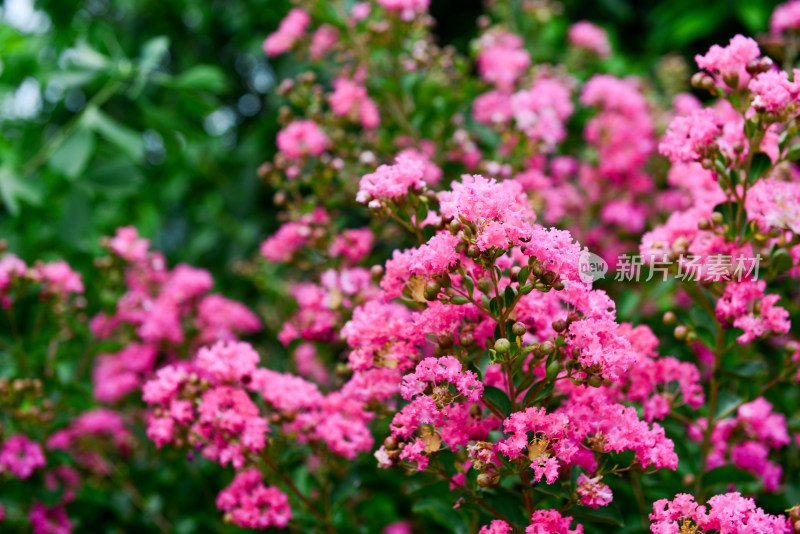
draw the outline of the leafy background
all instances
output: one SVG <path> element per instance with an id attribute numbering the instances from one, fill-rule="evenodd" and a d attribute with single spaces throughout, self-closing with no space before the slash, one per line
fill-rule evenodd
<path id="1" fill-rule="evenodd" d="M 5 0 L 0 20 L 0 239 L 25 260 L 64 258 L 83 273 L 90 292 L 97 291 L 92 266 L 99 238 L 124 225 L 135 225 L 172 263 L 185 262 L 211 270 L 218 290 L 252 304 L 252 282 L 236 274 L 238 262 L 252 258 L 261 240 L 278 226 L 272 190 L 258 179 L 257 168 L 274 153 L 278 99 L 273 92 L 279 81 L 301 69 L 289 56 L 267 60 L 260 45 L 290 7 L 284 0 L 160 0 L 44 0 Z M 566 17 L 555 19 L 546 31 L 563 36 L 567 21 L 592 20 L 608 30 L 617 54 L 611 67 L 615 74 L 655 75 L 660 58 L 674 53 L 687 59 L 738 32 L 753 34 L 764 31 L 775 3 L 734 0 L 638 2 L 622 0 L 566 1 L 562 4 Z M 85 509 L 73 510 L 85 532 L 163 531 L 163 517 L 182 518 L 165 530 L 180 532 L 218 531 L 218 514 L 211 503 L 226 477 L 209 464 L 195 463 L 187 471 L 162 467 L 186 462 L 179 452 L 141 451 L 131 463 L 119 464 L 132 484 L 124 488 L 109 488 L 81 501 Z M 345 500 L 358 490 L 369 497 L 354 511 L 376 527 L 416 512 L 457 531 L 467 531 L 462 519 L 434 496 L 445 488 L 370 469 L 372 458 L 363 458 L 364 468 L 342 481 L 334 494 Z M 466 52 L 477 33 L 475 21 L 483 10 L 480 0 L 432 0 L 431 13 L 439 21 L 436 30 L 439 40 Z M 536 58 L 545 60 L 559 39 L 541 39 Z M 626 320 L 638 307 L 634 293 L 619 306 Z M 414 501 L 386 489 L 420 490 Z M 303 470 L 292 473 L 302 483 Z M 261 296 L 269 304 L 270 293 Z"/>

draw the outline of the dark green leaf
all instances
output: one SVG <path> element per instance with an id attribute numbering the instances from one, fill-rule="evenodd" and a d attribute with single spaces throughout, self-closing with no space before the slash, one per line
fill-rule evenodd
<path id="1" fill-rule="evenodd" d="M 75 179 L 86 169 L 93 152 L 95 143 L 92 131 L 84 127 L 79 127 L 51 156 L 48 162 L 49 167 L 58 173 L 70 179 Z"/>
<path id="2" fill-rule="evenodd" d="M 738 484 L 752 482 L 756 480 L 754 475 L 730 464 L 715 468 L 705 473 L 702 479 L 703 486 L 708 487 L 718 485 Z"/>
<path id="3" fill-rule="evenodd" d="M 412 508 L 414 513 L 426 516 L 455 534 L 469 534 L 469 528 L 464 518 L 449 505 L 438 499 L 432 498 L 426 498 L 415 503 Z"/>
<path id="4" fill-rule="evenodd" d="M 507 393 L 493 386 L 485 386 L 483 393 L 483 400 L 489 402 L 500 411 L 503 415 L 508 416 L 511 412 L 511 403 Z"/>
<path id="5" fill-rule="evenodd" d="M 752 185 L 772 166 L 772 162 L 768 155 L 762 152 L 758 152 L 753 157 L 748 178 L 749 183 Z"/>

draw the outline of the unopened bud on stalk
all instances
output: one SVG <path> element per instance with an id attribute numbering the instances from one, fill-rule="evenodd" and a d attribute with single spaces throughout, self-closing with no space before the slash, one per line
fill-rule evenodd
<path id="1" fill-rule="evenodd" d="M 668 311 L 663 314 L 662 321 L 664 325 L 671 326 L 677 324 L 677 317 L 674 312 L 670 311 Z"/>
<path id="2" fill-rule="evenodd" d="M 493 287 L 492 282 L 489 278 L 481 278 L 477 283 L 477 287 L 479 291 L 486 294 L 490 293 Z"/>
<path id="3" fill-rule="evenodd" d="M 481 254 L 481 252 L 479 248 L 475 245 L 470 245 L 467 250 L 467 254 L 470 258 L 475 259 L 479 258 Z"/>
<path id="4" fill-rule="evenodd" d="M 724 220 L 724 216 L 720 213 L 718 212 L 714 212 L 711 217 L 711 221 L 714 225 L 718 225 L 722 224 Z"/>
<path id="5" fill-rule="evenodd" d="M 511 345 L 509 340 L 505 338 L 500 338 L 495 341 L 494 345 L 494 349 L 497 353 L 502 354 L 507 353 L 510 349 Z"/>
<path id="6" fill-rule="evenodd" d="M 540 345 L 541 352 L 546 355 L 550 355 L 551 354 L 555 351 L 555 347 L 553 343 L 550 340 L 546 341 Z"/>
<path id="7" fill-rule="evenodd" d="M 425 299 L 429 301 L 433 301 L 437 299 L 441 286 L 436 281 L 430 280 L 432 281 L 427 282 L 424 289 L 424 295 Z"/>
<path id="8" fill-rule="evenodd" d="M 515 336 L 520 337 L 521 337 L 527 332 L 527 328 L 525 324 L 521 322 L 517 322 L 513 324 L 512 328 L 512 332 Z"/>
<path id="9" fill-rule="evenodd" d="M 379 265 L 373 265 L 370 269 L 370 273 L 373 281 L 377 283 L 380 281 L 383 276 L 384 272 L 383 266 Z"/>
<path id="10" fill-rule="evenodd" d="M 499 478 L 496 474 L 492 473 L 480 473 L 477 478 L 477 484 L 481 487 L 489 487 L 497 484 Z"/>
<path id="11" fill-rule="evenodd" d="M 688 333 L 688 328 L 684 325 L 680 325 L 675 328 L 673 333 L 675 338 L 680 341 L 686 340 Z"/>

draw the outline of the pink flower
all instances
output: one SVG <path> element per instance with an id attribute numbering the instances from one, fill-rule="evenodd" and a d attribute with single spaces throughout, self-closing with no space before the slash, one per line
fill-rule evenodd
<path id="1" fill-rule="evenodd" d="M 773 12 L 770 19 L 770 32 L 773 34 L 780 34 L 787 30 L 792 30 L 800 28 L 800 1 L 796 0 L 792 0 L 776 7 Z"/>
<path id="2" fill-rule="evenodd" d="M 259 416 L 258 408 L 243 390 L 225 386 L 220 386 L 203 392 L 198 410 L 198 419 L 192 427 L 192 431 L 206 439 L 202 454 L 212 460 L 218 461 L 223 466 L 231 462 L 236 469 L 241 468 L 244 464 L 244 450 L 256 453 L 263 449 L 266 443 L 266 435 L 269 431 L 267 421 Z"/>
<path id="3" fill-rule="evenodd" d="M 219 493 L 216 503 L 219 509 L 226 512 L 226 516 L 235 524 L 245 528 L 265 529 L 270 527 L 285 528 L 292 516 L 288 500 L 288 496 L 275 487 L 266 487 L 263 483 L 262 473 L 254 468 L 240 472 L 236 475 L 230 485 Z"/>
<path id="4" fill-rule="evenodd" d="M 800 234 L 800 183 L 779 181 L 773 177 L 761 180 L 749 189 L 745 203 L 746 210 L 749 218 L 756 221 L 762 231 L 766 232 L 771 228 L 781 228 L 788 229 L 796 234 Z"/>
<path id="5" fill-rule="evenodd" d="M 377 106 L 369 96 L 365 87 L 353 80 L 341 76 L 333 81 L 334 92 L 327 97 L 334 115 L 351 118 L 361 123 L 364 128 L 376 128 L 380 122 L 379 112 Z"/>
<path id="6" fill-rule="evenodd" d="M 286 373 L 281 373 L 264 368 L 259 368 L 252 373 L 252 378 L 247 387 L 251 390 L 257 392 L 276 410 L 290 412 L 317 407 L 322 403 L 323 397 L 316 385 L 297 376 Z"/>
<path id="7" fill-rule="evenodd" d="M 494 520 L 488 525 L 482 526 L 478 534 L 506 534 L 512 530 L 511 526 L 506 522 L 502 520 Z"/>
<path id="8" fill-rule="evenodd" d="M 605 57 L 610 55 L 611 49 L 606 32 L 601 28 L 587 21 L 580 21 L 571 26 L 568 32 L 568 39 L 572 45 L 592 52 L 601 57 Z"/>
<path id="9" fill-rule="evenodd" d="M 316 123 L 311 120 L 294 120 L 283 129 L 278 132 L 276 142 L 278 149 L 289 158 L 296 159 L 311 155 L 316 156 L 321 154 L 329 147 L 329 139 Z"/>
<path id="10" fill-rule="evenodd" d="M 800 89 L 798 82 L 798 70 L 795 70 L 795 82 L 790 82 L 785 71 L 770 70 L 759 74 L 749 82 L 748 87 L 752 94 L 752 104 L 755 109 L 771 112 L 778 112 L 797 102 Z"/>
<path id="11" fill-rule="evenodd" d="M 583 534 L 583 526 L 579 524 L 574 529 L 570 529 L 573 518 L 569 516 L 563 518 L 560 513 L 554 510 L 537 510 L 531 518 L 532 524 L 525 528 L 526 534 Z"/>
<path id="12" fill-rule="evenodd" d="M 41 446 L 37 443 L 28 439 L 27 437 L 21 434 L 14 434 L 3 442 L 0 454 L 0 467 L 13 473 L 19 478 L 24 479 L 30 477 L 34 470 L 44 466 L 45 464 L 45 458 Z"/>
<path id="13" fill-rule="evenodd" d="M 478 122 L 485 124 L 504 124 L 509 122 L 512 117 L 512 113 L 511 100 L 508 94 L 497 90 L 493 90 L 478 96 L 473 102 L 472 109 L 473 118 Z"/>
<path id="14" fill-rule="evenodd" d="M 745 68 L 749 62 L 756 59 L 760 56 L 760 50 L 755 40 L 741 35 L 735 35 L 729 42 L 728 46 L 724 47 L 714 44 L 704 56 L 696 55 L 695 59 L 699 67 L 715 75 L 719 85 L 731 87 L 746 83 L 749 78 Z"/>
<path id="15" fill-rule="evenodd" d="M 423 180 L 425 166 L 423 162 L 417 159 L 405 155 L 396 157 L 394 165 L 380 165 L 374 173 L 365 175 L 360 179 L 359 190 L 356 200 L 361 203 L 367 203 L 376 199 L 394 199 L 406 196 L 412 191 L 424 188 L 425 184 Z"/>
<path id="16" fill-rule="evenodd" d="M 502 91 L 507 92 L 512 89 L 516 80 L 530 65 L 530 56 L 524 48 L 522 39 L 517 35 L 505 31 L 493 34 L 485 34 L 481 39 L 481 49 L 477 60 L 479 73 L 484 80 L 494 84 Z"/>
<path id="17" fill-rule="evenodd" d="M 196 359 L 196 364 L 199 369 L 206 371 L 218 380 L 224 382 L 236 382 L 253 373 L 261 359 L 249 343 L 220 341 L 210 347 L 203 347 L 199 349 Z"/>
<path id="18" fill-rule="evenodd" d="M 400 391 L 403 398 L 410 400 L 415 396 L 422 394 L 428 384 L 447 382 L 454 385 L 457 391 L 471 401 L 476 402 L 480 399 L 483 389 L 483 385 L 472 371 L 462 371 L 462 365 L 457 359 L 451 356 L 447 356 L 439 358 L 426 358 L 419 364 L 414 372 L 403 377 L 403 381 L 400 387 Z"/>
<path id="19" fill-rule="evenodd" d="M 51 294 L 64 298 L 70 293 L 77 294 L 81 294 L 85 291 L 80 274 L 72 270 L 68 264 L 62 260 L 53 262 L 34 265 L 31 271 L 31 276 L 34 280 L 42 283 L 45 291 Z"/>
<path id="20" fill-rule="evenodd" d="M 314 33 L 312 36 L 309 48 L 309 54 L 312 59 L 320 59 L 335 45 L 339 37 L 339 31 L 336 27 L 329 24 L 322 24 Z"/>
<path id="21" fill-rule="evenodd" d="M 202 298 L 197 307 L 197 317 L 196 322 L 200 342 L 209 343 L 215 341 L 232 341 L 240 334 L 257 332 L 261 327 L 261 322 L 258 317 L 242 304 L 228 299 L 219 295 L 209 295 Z"/>
<path id="22" fill-rule="evenodd" d="M 48 507 L 40 503 L 36 502 L 32 505 L 29 515 L 33 534 L 69 534 L 72 530 L 73 526 L 62 506 Z"/>
<path id="23" fill-rule="evenodd" d="M 659 152 L 668 157 L 673 163 L 699 160 L 704 154 L 708 147 L 721 132 L 719 122 L 712 108 L 703 108 L 685 116 L 677 117 L 672 121 L 659 146 Z"/>
<path id="24" fill-rule="evenodd" d="M 292 48 L 297 40 L 302 37 L 311 21 L 309 14 L 305 10 L 298 8 L 293 8 L 281 22 L 277 30 L 272 34 L 267 37 L 263 44 L 263 51 L 269 56 L 275 56 L 286 52 Z"/>
<path id="25" fill-rule="evenodd" d="M 385 9 L 389 11 L 395 11 L 400 13 L 402 19 L 406 21 L 410 21 L 416 16 L 423 13 L 428 9 L 430 0 L 377 0 L 377 3 Z"/>
<path id="26" fill-rule="evenodd" d="M 613 500 L 613 495 L 609 486 L 600 482 L 601 476 L 590 478 L 583 473 L 581 473 L 577 481 L 577 491 L 581 498 L 581 502 L 586 506 L 596 509 L 601 506 L 606 506 Z"/>
<path id="27" fill-rule="evenodd" d="M 119 256 L 126 261 L 134 263 L 146 261 L 150 244 L 149 240 L 145 239 L 139 237 L 137 229 L 132 226 L 118 228 L 115 237 L 108 240 L 108 248 L 115 254 Z"/>
<path id="28" fill-rule="evenodd" d="M 766 514 L 762 509 L 757 507 L 752 499 L 743 497 L 738 492 L 712 496 L 708 501 L 707 506 L 698 506 L 693 496 L 686 494 L 677 494 L 673 500 L 663 499 L 656 501 L 653 506 L 653 513 L 648 517 L 652 521 L 651 530 L 654 534 L 675 534 L 685 524 L 691 527 L 697 527 L 704 532 L 711 530 L 717 531 L 721 534 L 748 534 L 757 532 L 764 534 L 784 534 L 788 532 L 785 516 L 774 516 Z"/>

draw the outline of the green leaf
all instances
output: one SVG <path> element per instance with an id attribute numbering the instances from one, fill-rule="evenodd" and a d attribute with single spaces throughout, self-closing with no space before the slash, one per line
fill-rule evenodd
<path id="1" fill-rule="evenodd" d="M 530 388 L 523 401 L 523 406 L 527 407 L 531 406 L 535 404 L 539 401 L 550 395 L 554 389 L 554 382 L 549 383 L 537 393 L 535 393 L 538 386 L 541 382 L 540 382 Z"/>
<path id="2" fill-rule="evenodd" d="M 754 475 L 730 464 L 715 468 L 709 471 L 703 476 L 702 481 L 703 486 L 708 487 L 716 485 L 722 485 L 748 483 L 756 480 Z"/>
<path id="3" fill-rule="evenodd" d="M 719 395 L 716 412 L 714 416 L 716 420 L 721 416 L 727 416 L 733 413 L 733 412 L 745 401 L 738 396 L 726 391 L 722 391 Z"/>
<path id="4" fill-rule="evenodd" d="M 762 152 L 759 152 L 754 155 L 751 165 L 748 180 L 751 185 L 755 183 L 772 165 L 772 162 L 768 155 Z"/>
<path id="5" fill-rule="evenodd" d="M 118 122 L 96 108 L 87 108 L 85 117 L 86 125 L 91 128 L 109 142 L 113 144 L 123 151 L 136 161 L 143 159 L 144 153 L 144 143 L 141 134 Z"/>
<path id="6" fill-rule="evenodd" d="M 571 510 L 570 513 L 577 521 L 587 521 L 597 523 L 614 525 L 620 527 L 624 526 L 624 522 L 621 514 L 615 503 L 595 510 L 587 509 L 582 507 Z"/>
<path id="7" fill-rule="evenodd" d="M 800 143 L 793 145 L 788 149 L 785 158 L 786 160 L 793 161 L 800 159 Z"/>
<path id="8" fill-rule="evenodd" d="M 728 369 L 723 369 L 723 371 L 735 376 L 743 378 L 753 378 L 763 373 L 766 369 L 764 362 L 754 361 L 750 361 L 739 364 Z"/>
<path id="9" fill-rule="evenodd" d="M 507 416 L 511 413 L 511 403 L 507 393 L 494 386 L 485 386 L 483 393 L 483 400 L 488 401 L 504 415 Z"/>
<path id="10" fill-rule="evenodd" d="M 40 193 L 24 178 L 17 176 L 9 167 L 4 167 L 0 169 L 0 195 L 6 208 L 11 215 L 15 217 L 19 215 L 21 207 L 19 202 L 24 201 L 30 204 L 37 204 L 41 201 Z"/>
<path id="11" fill-rule="evenodd" d="M 519 273 L 518 276 L 518 283 L 520 287 L 524 286 L 527 280 L 530 273 L 530 268 L 527 266 L 521 268 Z"/>
<path id="12" fill-rule="evenodd" d="M 160 36 L 147 41 L 142 47 L 140 57 L 140 70 L 143 74 L 147 74 L 157 67 L 164 57 L 169 49 L 170 41 L 168 37 L 164 36 Z"/>
<path id="13" fill-rule="evenodd" d="M 93 166 L 83 177 L 80 181 L 89 189 L 97 192 L 111 194 L 126 194 L 132 192 L 144 181 L 144 177 L 138 168 L 130 162 L 123 158 L 102 162 Z"/>
<path id="14" fill-rule="evenodd" d="M 425 220 L 428 214 L 428 208 L 426 204 L 421 202 L 417 207 L 416 212 L 416 219 L 417 227 L 423 221 Z"/>
<path id="15" fill-rule="evenodd" d="M 95 144 L 94 135 L 88 128 L 80 127 L 49 157 L 48 166 L 56 172 L 72 180 L 78 177 L 86 168 L 93 153 Z"/>
<path id="16" fill-rule="evenodd" d="M 464 275 L 462 279 L 462 283 L 467 289 L 468 294 L 471 298 L 473 297 L 474 287 L 474 282 L 470 276 L 468 275 Z"/>
<path id="17" fill-rule="evenodd" d="M 454 534 L 469 534 L 469 528 L 464 518 L 451 507 L 440 500 L 433 498 L 426 498 L 415 503 L 411 509 L 414 513 L 426 516 L 438 523 Z"/>
<path id="18" fill-rule="evenodd" d="M 786 249 L 780 248 L 773 253 L 770 259 L 770 269 L 776 274 L 781 274 L 787 271 L 793 267 L 794 263 L 792 256 Z"/>
<path id="19" fill-rule="evenodd" d="M 174 88 L 179 89 L 206 91 L 214 93 L 222 93 L 227 87 L 226 77 L 223 71 L 215 65 L 197 65 L 188 69 L 179 75 L 171 79 L 168 85 Z"/>

